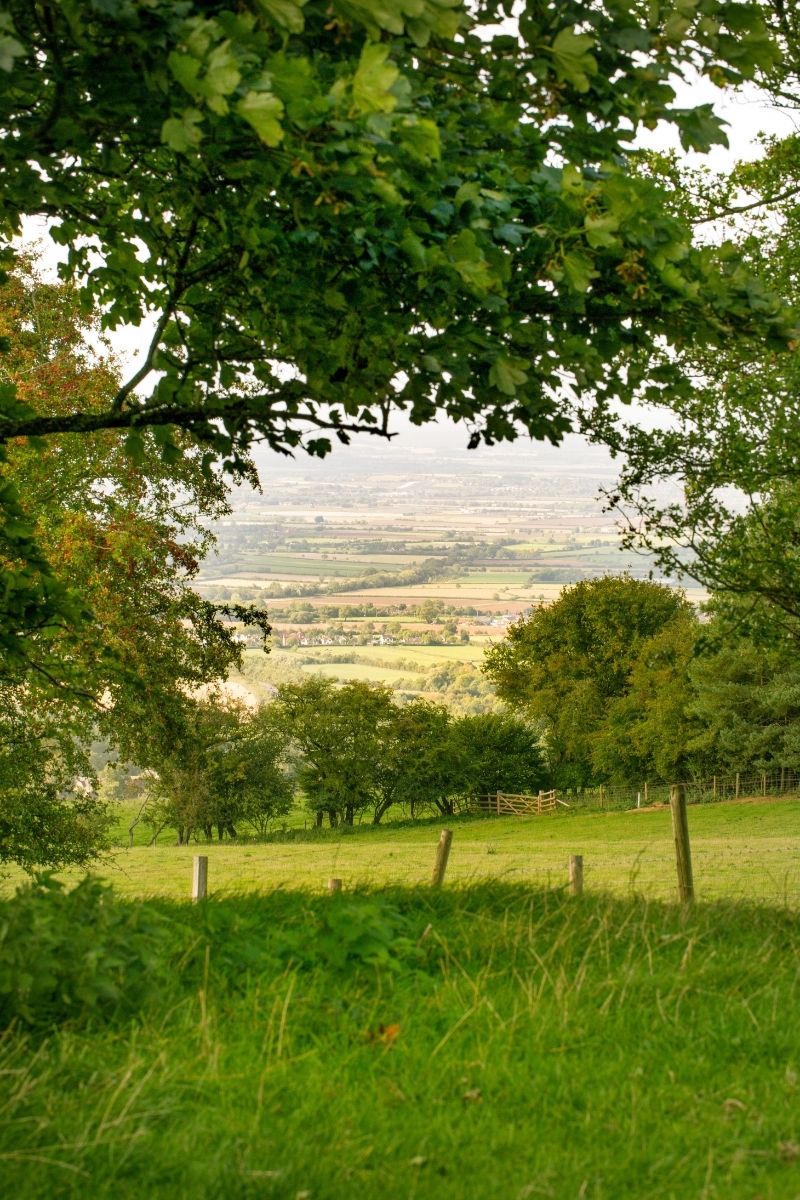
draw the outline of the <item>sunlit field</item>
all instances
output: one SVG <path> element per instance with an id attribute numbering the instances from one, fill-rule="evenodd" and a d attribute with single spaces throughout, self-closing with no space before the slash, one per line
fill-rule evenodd
<path id="1" fill-rule="evenodd" d="M 116 847 L 95 869 L 123 896 L 181 899 L 189 896 L 193 854 L 201 853 L 209 856 L 209 891 L 215 896 L 298 888 L 323 891 L 330 877 L 341 878 L 345 887 L 428 884 L 441 820 L 417 823 L 393 823 L 376 828 L 366 824 L 351 829 L 315 830 L 291 829 L 267 843 L 171 845 L 171 834 L 163 832 L 156 846 Z M 460 884 L 494 881 L 560 889 L 566 885 L 569 855 L 583 854 L 586 892 L 669 900 L 676 894 L 674 855 L 669 811 L 665 810 L 578 814 L 560 813 L 529 817 L 455 818 L 449 822 L 454 831 L 447 881 Z M 750 900 L 800 907 L 800 799 L 785 799 L 768 802 L 690 806 L 689 819 L 696 890 L 700 899 Z M 3 885 L 6 894 L 21 875 L 7 875 Z M 137 841 L 149 837 L 146 825 L 136 828 Z M 123 842 L 127 822 L 121 820 L 116 837 Z"/>

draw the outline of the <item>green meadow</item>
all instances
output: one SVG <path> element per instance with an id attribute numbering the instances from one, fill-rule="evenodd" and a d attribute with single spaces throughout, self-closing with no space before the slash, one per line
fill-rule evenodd
<path id="1" fill-rule="evenodd" d="M 447 884 L 436 890 L 429 883 L 439 823 L 284 833 L 263 844 L 117 849 L 100 867 L 100 880 L 52 882 L 0 898 L 0 1170 L 4 1193 L 22 1200 L 142 1200 L 394 1200 L 795 1200 L 800 1194 L 800 800 L 691 807 L 690 824 L 699 903 L 677 906 L 669 815 L 666 811 L 455 820 Z M 208 854 L 210 898 L 196 906 L 188 902 L 192 854 Z M 572 898 L 565 887 L 567 856 L 584 853 L 586 893 Z M 331 897 L 324 886 L 331 875 L 344 879 L 344 890 Z"/>
<path id="2" fill-rule="evenodd" d="M 509 1200 L 651 1200 L 792 1200 L 800 1192 L 800 1030 L 797 1021 L 800 936 L 796 915 L 785 909 L 720 902 L 682 911 L 677 906 L 594 894 L 577 901 L 560 891 L 494 883 L 442 889 L 381 889 L 327 897 L 298 889 L 191 904 L 50 895 L 28 901 L 16 917 L 0 902 L 0 921 L 24 923 L 29 967 L 43 963 L 36 990 L 2 995 L 15 1023 L 0 1043 L 0 1164 L 5 1194 L 23 1199 L 313 1200 Z"/>
<path id="3" fill-rule="evenodd" d="M 143 823 L 136 827 L 134 848 L 125 848 L 131 809 L 123 809 L 113 838 L 119 843 L 97 866 L 97 873 L 125 897 L 184 899 L 190 891 L 192 857 L 199 852 L 209 857 L 209 892 L 217 896 L 282 889 L 323 890 L 329 877 L 342 878 L 345 888 L 425 885 L 430 877 L 440 824 L 448 824 L 454 831 L 447 882 L 460 884 L 519 883 L 532 888 L 560 888 L 566 884 L 569 855 L 583 854 L 586 892 L 669 901 L 675 896 L 675 867 L 670 815 L 667 809 L 578 813 L 560 812 L 528 817 L 462 817 L 415 822 L 395 821 L 376 828 L 367 823 L 348 828 L 302 829 L 302 813 L 293 814 L 295 827 L 273 834 L 270 842 L 204 843 L 182 848 L 170 844 L 174 836 L 165 830 L 154 847 L 146 844 L 151 832 Z M 689 820 L 696 891 L 700 899 L 768 902 L 800 908 L 800 799 L 792 798 L 763 803 L 737 803 L 689 806 Z M 5 879 L 5 892 L 22 877 L 18 874 Z"/>

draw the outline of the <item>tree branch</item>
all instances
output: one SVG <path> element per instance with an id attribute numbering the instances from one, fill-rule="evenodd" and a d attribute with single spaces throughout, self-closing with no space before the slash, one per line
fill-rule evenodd
<path id="1" fill-rule="evenodd" d="M 712 222 L 728 216 L 740 214 L 760 207 L 776 203 L 800 194 L 800 184 L 771 196 L 761 198 L 748 204 L 723 208 L 713 215 L 696 219 L 691 223 L 695 225 Z"/>
<path id="2" fill-rule="evenodd" d="M 184 289 L 183 278 L 197 231 L 199 215 L 195 212 L 192 216 L 175 270 L 173 284 L 154 332 L 144 362 L 138 371 L 119 389 L 112 403 L 112 412 L 120 411 L 127 398 L 152 370 L 154 358 L 167 325 L 174 313 L 178 300 Z"/>

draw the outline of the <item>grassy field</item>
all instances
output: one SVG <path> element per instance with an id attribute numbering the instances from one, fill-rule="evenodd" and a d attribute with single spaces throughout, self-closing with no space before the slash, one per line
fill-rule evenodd
<path id="1" fill-rule="evenodd" d="M 360 659 L 374 660 L 379 665 L 388 665 L 394 661 L 412 664 L 422 671 L 449 662 L 481 664 L 486 650 L 496 639 L 487 639 L 462 645 L 422 646 L 417 645 L 357 646 L 352 647 L 352 653 Z M 314 658 L 340 657 L 344 652 L 342 647 L 321 647 L 313 646 Z"/>
<path id="2" fill-rule="evenodd" d="M 499 884 L 466 888 L 390 890 L 325 897 L 297 890 L 192 905 L 111 900 L 90 888 L 0 903 L 0 1013 L 12 1026 L 0 1041 L 0 1167 L 4 1194 L 20 1200 L 395 1200 L 793 1200 L 800 1192 L 800 1027 L 797 1022 L 800 933 L 796 915 L 778 908 L 703 903 L 690 912 L 636 898 L 583 897 Z"/>
<path id="3" fill-rule="evenodd" d="M 262 844 L 203 844 L 179 848 L 166 843 L 173 835 L 163 834 L 159 845 L 115 850 L 99 871 L 123 896 L 181 899 L 189 894 L 193 853 L 209 855 L 209 889 L 215 895 L 297 888 L 322 890 L 330 876 L 342 877 L 346 887 L 424 884 L 430 876 L 439 827 L 436 821 L 317 831 L 290 830 L 284 839 Z M 455 830 L 447 880 L 461 884 L 497 882 L 556 888 L 566 883 L 569 854 L 583 854 L 587 892 L 665 900 L 675 897 L 675 871 L 670 816 L 667 810 L 581 814 L 559 813 L 527 818 L 457 818 L 449 822 Z M 697 895 L 704 899 L 751 900 L 800 907 L 800 799 L 787 799 L 765 803 L 733 803 L 691 807 L 689 818 Z M 123 818 L 116 833 L 123 842 L 128 821 Z M 6 893 L 19 876 L 5 879 Z M 144 839 L 148 838 L 145 825 L 136 831 Z"/>
<path id="4" fill-rule="evenodd" d="M 366 681 L 372 683 L 381 683 L 391 686 L 401 685 L 408 680 L 409 671 L 376 665 L 360 663 L 328 663 L 305 663 L 301 669 L 306 673 L 320 675 L 342 681 L 355 680 Z"/>

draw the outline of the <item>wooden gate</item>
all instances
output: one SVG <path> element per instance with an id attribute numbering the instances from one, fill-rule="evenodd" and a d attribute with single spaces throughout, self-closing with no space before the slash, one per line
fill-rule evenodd
<path id="1" fill-rule="evenodd" d="M 479 808 L 483 811 L 500 815 L 504 814 L 521 815 L 541 814 L 554 811 L 558 806 L 569 807 L 564 801 L 559 799 L 555 789 L 545 792 L 541 791 L 537 794 L 513 794 L 499 791 L 495 794 L 481 797 L 479 801 Z"/>

